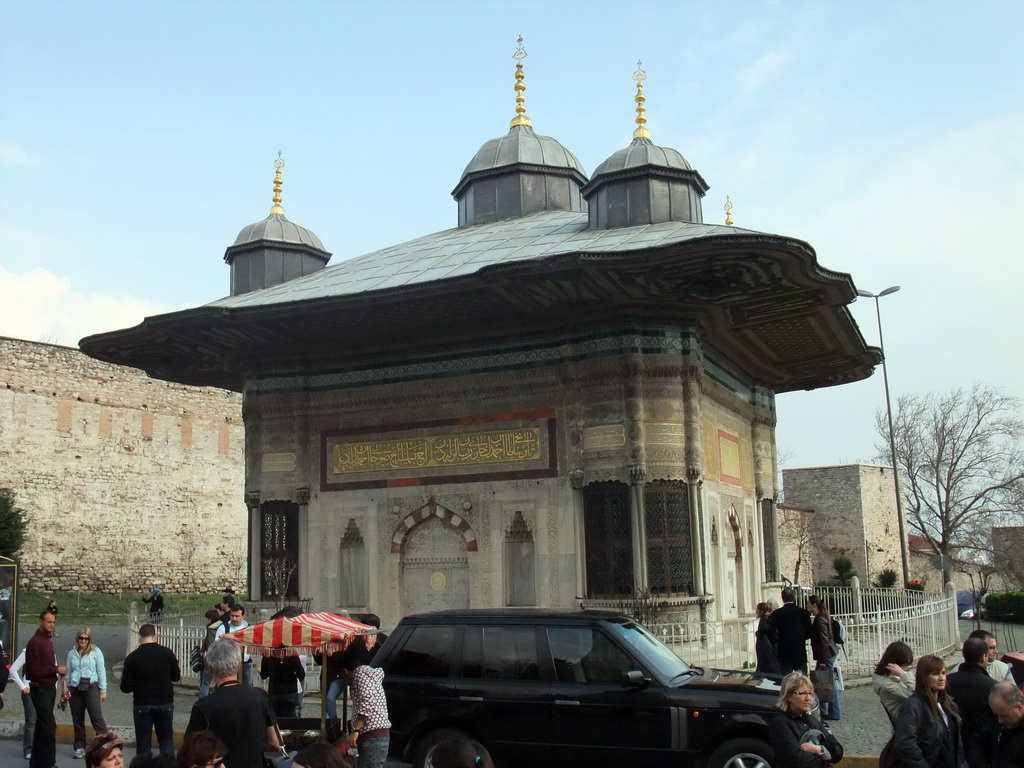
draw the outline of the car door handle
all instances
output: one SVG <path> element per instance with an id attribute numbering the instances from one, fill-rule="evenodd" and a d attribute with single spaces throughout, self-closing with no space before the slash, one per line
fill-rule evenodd
<path id="1" fill-rule="evenodd" d="M 458 696 L 459 700 L 462 701 L 479 702 L 483 701 L 483 697 L 473 696 Z"/>
<path id="2" fill-rule="evenodd" d="M 556 699 L 555 702 L 556 705 L 579 706 L 581 701 L 577 700 L 572 700 Z"/>

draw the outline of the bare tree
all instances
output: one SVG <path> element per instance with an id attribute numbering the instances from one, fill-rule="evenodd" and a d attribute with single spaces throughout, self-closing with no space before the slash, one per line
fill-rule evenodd
<path id="1" fill-rule="evenodd" d="M 975 384 L 969 392 L 959 388 L 946 394 L 906 395 L 898 397 L 894 415 L 894 433 L 897 463 L 902 472 L 908 522 L 912 530 L 924 536 L 942 559 L 943 581 L 948 583 L 955 558 L 961 548 L 975 548 L 979 532 L 995 524 L 1021 518 L 1020 496 L 1024 483 L 1024 423 L 1019 416 L 1021 401 L 989 385 Z M 888 428 L 884 411 L 876 413 L 876 428 L 881 440 L 877 447 L 880 457 L 889 457 Z"/>

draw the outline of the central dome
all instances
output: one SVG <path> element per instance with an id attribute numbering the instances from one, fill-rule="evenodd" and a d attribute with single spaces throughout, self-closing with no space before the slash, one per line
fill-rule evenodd
<path id="1" fill-rule="evenodd" d="M 469 175 L 475 175 L 488 171 L 494 171 L 512 165 L 521 164 L 559 168 L 575 171 L 582 177 L 586 177 L 585 171 L 579 160 L 554 138 L 537 134 L 530 126 L 516 125 L 504 136 L 487 141 L 477 152 L 465 169 L 460 184 L 453 194 L 457 194 Z"/>
<path id="2" fill-rule="evenodd" d="M 555 139 L 535 133 L 530 125 L 518 124 L 512 126 L 505 136 L 487 141 L 475 154 L 452 193 L 459 206 L 459 227 L 468 226 L 519 217 L 546 210 L 586 211 L 581 189 L 588 181 L 581 162 Z"/>

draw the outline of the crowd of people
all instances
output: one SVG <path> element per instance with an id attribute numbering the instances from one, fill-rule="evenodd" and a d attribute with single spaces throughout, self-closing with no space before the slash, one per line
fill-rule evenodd
<path id="1" fill-rule="evenodd" d="M 269 690 L 252 687 L 252 661 L 242 645 L 223 636 L 246 627 L 245 608 L 228 595 L 207 616 L 207 633 L 198 654 L 202 664 L 202 686 L 191 711 L 181 750 L 175 750 L 173 725 L 174 685 L 182 677 L 175 653 L 159 643 L 155 623 L 140 626 L 138 647 L 125 658 L 119 690 L 132 695 L 136 748 L 131 768 L 263 768 L 265 752 L 281 754 L 281 768 L 381 768 L 388 756 L 390 726 L 381 670 L 368 665 L 387 635 L 372 633 L 329 655 L 314 654 L 315 663 L 326 666 L 328 716 L 337 719 L 337 700 L 349 689 L 352 705 L 345 736 L 336 744 L 318 743 L 305 747 L 288 759 L 278 720 L 300 717 L 306 660 L 294 655 L 264 655 L 259 671 Z M 949 675 L 942 657 L 928 654 L 915 661 L 912 648 L 902 640 L 889 643 L 877 663 L 870 683 L 894 731 L 880 756 L 879 768 L 1006 768 L 1024 765 L 1024 696 L 1008 665 L 998 659 L 998 641 L 992 633 L 978 629 L 962 645 L 963 662 Z M 758 604 L 755 648 L 758 671 L 782 675 L 777 703 L 779 723 L 769 731 L 777 765 L 819 768 L 841 761 L 844 751 L 827 721 L 842 719 L 837 645 L 844 639 L 823 598 L 811 595 L 806 609 L 797 605 L 793 590 L 784 589 L 780 608 Z M 21 692 L 25 715 L 24 752 L 31 768 L 53 768 L 56 757 L 55 703 L 62 686 L 72 715 L 75 755 L 89 768 L 124 768 L 124 740 L 108 728 L 101 708 L 107 697 L 106 661 L 88 626 L 78 631 L 62 665 L 52 644 L 56 633 L 56 604 L 51 604 L 39 616 L 38 629 L 10 666 L 10 678 Z M 490 756 L 481 744 L 456 740 L 438 745 L 427 759 L 427 768 L 494 768 Z M 7 666 L 0 647 L 0 691 L 7 682 Z M 96 737 L 87 742 L 85 723 L 87 713 Z M 363 620 L 379 629 L 380 619 L 371 613 Z M 295 615 L 299 611 L 287 608 L 276 615 Z"/>
<path id="2" fill-rule="evenodd" d="M 242 645 L 223 635 L 247 627 L 245 608 L 227 593 L 215 609 L 207 613 L 207 634 L 197 653 L 202 665 L 202 687 L 191 711 L 182 748 L 174 750 L 174 684 L 181 680 L 180 663 L 173 651 L 160 643 L 157 624 L 151 621 L 140 626 L 138 646 L 124 659 L 119 690 L 131 695 L 136 754 L 130 765 L 142 768 L 263 768 L 265 752 L 285 754 L 278 718 L 300 718 L 305 668 L 304 657 L 264 655 L 259 675 L 268 681 L 267 691 L 251 686 L 253 661 Z M 22 693 L 25 714 L 24 753 L 30 768 L 53 768 L 56 758 L 56 723 L 54 712 L 59 694 L 67 697 L 74 728 L 73 755 L 90 768 L 121 768 L 125 763 L 123 739 L 109 730 L 101 708 L 107 697 L 106 661 L 88 626 L 77 633 L 65 664 L 59 664 L 53 640 L 56 636 L 56 605 L 52 602 L 39 616 L 39 627 L 10 667 L 10 678 Z M 349 687 L 353 704 L 344 739 L 334 746 L 313 745 L 278 763 L 283 768 L 336 768 L 380 768 L 387 757 L 390 730 L 381 672 L 367 666 L 386 637 L 382 632 L 359 637 L 345 649 L 315 660 L 326 665 L 341 684 L 330 686 L 332 717 L 336 717 L 336 701 Z M 8 681 L 8 665 L 0 645 L 0 692 Z M 150 597 L 160 598 L 150 616 L 156 618 L 164 607 L 158 589 Z M 91 742 L 86 739 L 85 715 L 88 714 L 95 735 Z M 380 618 L 370 613 L 364 620 L 379 630 Z M 298 615 L 297 609 L 287 608 L 278 615 Z"/>

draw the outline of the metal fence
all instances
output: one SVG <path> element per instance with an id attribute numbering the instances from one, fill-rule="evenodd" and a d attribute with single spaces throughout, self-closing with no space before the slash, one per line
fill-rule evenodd
<path id="1" fill-rule="evenodd" d="M 916 591 L 871 589 L 863 590 L 854 587 L 815 590 L 840 609 L 831 614 L 846 626 L 847 638 L 838 660 L 846 678 L 869 676 L 888 643 L 899 639 L 909 644 L 917 657 L 930 653 L 944 656 L 959 645 L 955 594 L 930 594 Z M 746 617 L 724 621 L 653 623 L 647 627 L 679 656 L 692 665 L 734 669 L 752 668 L 756 665 L 755 640 L 756 618 Z"/>
<path id="2" fill-rule="evenodd" d="M 198 686 L 200 681 L 200 674 L 191 670 L 189 660 L 192 649 L 200 645 L 205 638 L 207 621 L 200 611 L 173 614 L 165 613 L 156 624 L 158 642 L 172 650 L 179 661 L 182 679 L 187 684 Z M 132 603 L 129 610 L 129 627 L 126 654 L 138 647 L 138 630 L 141 625 L 152 621 L 148 613 L 138 610 L 136 604 Z M 303 684 L 305 691 L 311 693 L 320 691 L 320 668 L 315 664 L 311 655 L 298 657 L 304 661 L 307 675 Z M 265 688 L 265 682 L 259 678 L 260 655 L 253 655 L 253 685 Z M 247 616 L 251 613 L 266 613 L 266 609 L 251 612 L 247 606 Z"/>

